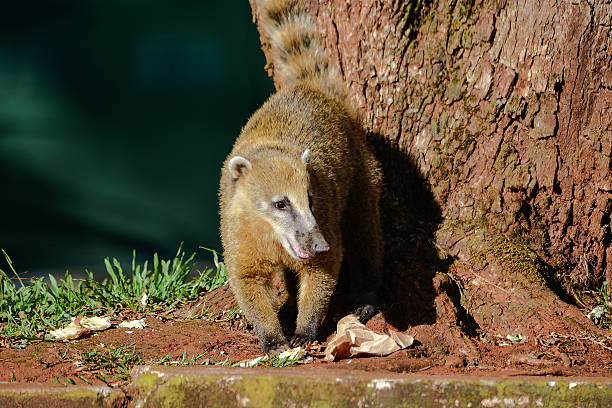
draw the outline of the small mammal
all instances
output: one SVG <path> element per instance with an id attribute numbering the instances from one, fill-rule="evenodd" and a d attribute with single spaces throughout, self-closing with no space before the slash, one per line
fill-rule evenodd
<path id="1" fill-rule="evenodd" d="M 382 266 L 382 237 L 378 208 L 382 176 L 378 162 L 366 142 L 365 134 L 347 101 L 346 88 L 328 64 L 316 27 L 301 0 L 258 0 L 258 12 L 280 89 L 254 113 L 242 130 L 223 166 L 220 185 L 221 234 L 229 283 L 246 318 L 254 326 L 265 353 L 274 353 L 315 340 L 341 273 L 349 288 L 352 300 L 365 320 L 373 314 Z M 281 326 L 271 280 L 278 273 L 288 274 L 297 287 L 288 291 L 297 292 L 297 317 L 295 333 L 287 339 Z"/>

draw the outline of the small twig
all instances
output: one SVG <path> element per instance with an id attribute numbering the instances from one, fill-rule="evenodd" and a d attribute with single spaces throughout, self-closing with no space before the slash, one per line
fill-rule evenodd
<path id="1" fill-rule="evenodd" d="M 603 340 L 598 340 L 588 335 L 577 336 L 571 335 L 564 335 L 559 333 L 555 333 L 556 337 L 568 339 L 576 341 L 577 340 L 587 340 L 594 344 L 596 344 L 607 350 L 612 351 L 612 347 L 605 345 Z"/>

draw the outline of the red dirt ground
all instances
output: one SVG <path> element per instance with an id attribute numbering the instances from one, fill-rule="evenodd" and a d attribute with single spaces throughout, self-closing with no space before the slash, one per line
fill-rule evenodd
<path id="1" fill-rule="evenodd" d="M 82 359 L 78 353 L 93 350 L 102 351 L 121 346 L 132 345 L 145 364 L 170 356 L 169 360 L 180 360 L 185 352 L 187 358 L 204 353 L 198 363 L 210 358 L 215 362 L 227 360 L 240 361 L 262 355 L 257 338 L 248 328 L 242 315 L 223 320 L 235 303 L 229 288 L 225 286 L 209 294 L 204 298 L 166 316 L 146 315 L 147 327 L 141 330 L 115 327 L 66 342 L 39 342 L 22 349 L 0 349 L 0 382 L 66 384 L 72 381 L 77 384 L 103 384 L 98 375 L 101 371 L 74 364 Z M 418 372 L 426 374 L 467 374 L 477 376 L 520 375 L 572 376 L 612 376 L 612 342 L 599 344 L 592 339 L 560 335 L 528 340 L 523 344 L 497 345 L 489 339 L 471 339 L 479 353 L 478 358 L 466 358 L 458 355 L 438 356 L 422 344 L 432 344 L 428 336 L 435 335 L 435 326 L 409 328 L 407 332 L 415 337 L 417 345 L 385 357 L 361 357 L 329 363 L 324 361 L 322 351 L 311 352 L 316 359 L 305 364 L 312 366 L 385 372 Z M 390 328 L 380 313 L 368 323 L 368 327 L 383 333 Z M 217 318 L 185 318 L 201 310 L 203 302 Z M 122 383 L 120 379 L 111 375 L 104 375 L 105 380 L 112 385 Z M 141 316 L 124 315 L 113 319 L 113 323 Z"/>

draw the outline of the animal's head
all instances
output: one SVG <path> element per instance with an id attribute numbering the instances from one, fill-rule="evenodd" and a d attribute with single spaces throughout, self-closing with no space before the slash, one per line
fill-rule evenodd
<path id="1" fill-rule="evenodd" d="M 233 156 L 227 163 L 227 169 L 235 186 L 235 197 L 244 205 L 249 206 L 253 213 L 269 224 L 274 231 L 277 239 L 289 255 L 298 260 L 303 260 L 330 251 L 330 246 L 322 234 L 313 213 L 311 185 L 307 168 L 311 152 L 307 149 L 301 153 L 299 158 L 284 154 L 269 154 L 257 155 L 251 159 L 241 156 Z"/>

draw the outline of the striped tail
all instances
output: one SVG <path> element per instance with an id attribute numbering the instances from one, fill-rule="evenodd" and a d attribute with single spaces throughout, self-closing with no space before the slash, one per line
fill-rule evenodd
<path id="1" fill-rule="evenodd" d="M 301 0 L 256 0 L 261 29 L 266 42 L 270 48 L 269 56 L 272 61 L 276 81 L 282 88 L 302 82 L 306 82 L 317 87 L 331 95 L 342 99 L 346 98 L 346 87 L 330 64 L 322 43 L 321 36 L 310 14 Z"/>

